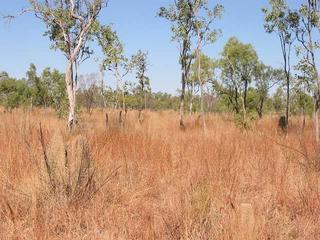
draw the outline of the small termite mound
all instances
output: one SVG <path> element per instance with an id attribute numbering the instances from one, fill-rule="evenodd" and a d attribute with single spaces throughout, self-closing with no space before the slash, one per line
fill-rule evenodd
<path id="1" fill-rule="evenodd" d="M 95 185 L 94 178 L 94 173 L 92 159 L 88 142 L 86 138 L 80 135 L 73 137 L 69 140 L 65 141 L 61 133 L 57 131 L 50 140 L 47 146 L 42 144 L 43 149 L 44 161 L 41 173 L 41 176 L 48 190 L 55 195 L 65 197 L 71 202 L 77 201 L 88 197 L 94 190 Z"/>
<path id="2" fill-rule="evenodd" d="M 282 132 L 286 132 L 288 127 L 288 123 L 286 117 L 287 116 L 281 116 L 279 119 L 278 123 L 278 127 Z"/>

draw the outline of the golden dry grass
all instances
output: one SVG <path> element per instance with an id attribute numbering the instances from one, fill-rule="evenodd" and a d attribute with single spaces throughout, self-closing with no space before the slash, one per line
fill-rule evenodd
<path id="1" fill-rule="evenodd" d="M 57 119 L 51 111 L 39 110 L 28 112 L 18 110 L 10 114 L 0 112 L 0 239 L 157 239 L 251 239 L 314 239 L 320 239 L 320 156 L 312 136 L 312 123 L 309 119 L 303 135 L 301 132 L 299 118 L 293 119 L 291 131 L 287 137 L 277 132 L 277 117 L 268 117 L 255 123 L 250 131 L 244 131 L 236 127 L 228 116 L 209 115 L 207 121 L 208 132 L 204 134 L 197 120 L 197 116 L 188 117 L 186 131 L 180 131 L 177 122 L 178 116 L 175 112 L 146 113 L 142 125 L 138 120 L 138 112 L 129 112 L 124 127 L 117 124 L 117 112 L 109 111 L 109 126 L 105 126 L 105 113 L 97 110 L 91 116 L 81 115 L 80 128 L 70 135 L 66 130 L 65 121 Z M 65 195 L 50 191 L 45 170 L 39 132 L 40 121 L 43 129 L 44 140 L 50 156 L 59 161 L 64 144 L 68 143 L 80 135 L 86 139 L 90 147 L 90 154 L 93 162 L 95 191 L 86 193 L 85 200 L 81 201 L 82 195 L 76 197 L 78 201 L 72 201 Z"/>

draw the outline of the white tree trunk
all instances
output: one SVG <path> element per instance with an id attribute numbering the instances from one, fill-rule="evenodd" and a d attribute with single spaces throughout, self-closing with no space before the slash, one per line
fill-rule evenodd
<path id="1" fill-rule="evenodd" d="M 76 106 L 76 96 L 75 94 L 76 90 L 74 85 L 73 74 L 73 62 L 70 60 L 67 65 L 66 74 L 65 79 L 67 92 L 69 104 L 69 108 L 68 125 L 69 129 L 72 129 L 76 123 L 76 114 L 75 110 Z"/>
<path id="2" fill-rule="evenodd" d="M 194 79 L 192 85 L 191 89 L 192 87 L 191 91 L 191 95 L 189 107 L 189 115 L 191 116 L 193 112 L 193 108 L 194 94 Z"/>
<path id="3" fill-rule="evenodd" d="M 179 109 L 180 115 L 180 127 L 184 128 L 184 100 L 185 99 L 181 100 L 180 105 L 180 111 Z"/>

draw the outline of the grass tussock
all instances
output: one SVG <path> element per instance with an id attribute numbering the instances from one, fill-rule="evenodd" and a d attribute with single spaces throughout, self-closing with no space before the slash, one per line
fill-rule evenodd
<path id="1" fill-rule="evenodd" d="M 138 112 L 129 111 L 124 122 L 119 123 L 119 112 L 109 110 L 107 122 L 105 112 L 97 111 L 90 115 L 81 115 L 79 128 L 71 134 L 66 130 L 65 121 L 57 119 L 49 110 L 37 110 L 28 113 L 18 110 L 10 114 L 0 112 L 0 239 L 168 239 L 320 239 L 320 160 L 319 149 L 313 141 L 312 120 L 308 121 L 303 132 L 299 118 L 293 120 L 287 137 L 277 130 L 277 117 L 267 117 L 254 123 L 248 131 L 236 127 L 228 115 L 207 115 L 207 131 L 203 131 L 197 115 L 186 118 L 186 131 L 181 131 L 177 122 L 178 116 L 175 112 L 144 113 L 142 122 Z"/>

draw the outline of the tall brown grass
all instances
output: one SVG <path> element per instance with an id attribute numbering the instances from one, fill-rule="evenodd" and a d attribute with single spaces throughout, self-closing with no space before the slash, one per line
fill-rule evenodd
<path id="1" fill-rule="evenodd" d="M 288 137 L 277 131 L 277 117 L 267 117 L 254 123 L 251 129 L 245 131 L 236 127 L 228 115 L 207 115 L 207 132 L 203 132 L 196 115 L 188 118 L 185 131 L 181 131 L 177 123 L 178 116 L 175 112 L 144 113 L 143 123 L 138 121 L 139 112 L 128 112 L 126 121 L 119 126 L 118 112 L 108 111 L 108 125 L 106 126 L 105 112 L 96 110 L 92 115 L 81 115 L 78 130 L 68 134 L 64 120 L 60 120 L 48 110 L 36 110 L 31 113 L 18 110 L 10 114 L 0 112 L 0 239 L 168 239 L 320 239 L 320 160 L 319 149 L 313 141 L 312 121 L 308 120 L 305 130 L 301 130 L 299 119 L 293 119 Z M 50 170 L 54 183 L 54 189 L 49 177 Z M 46 168 L 45 154 L 50 167 Z M 40 122 L 42 130 L 40 135 Z"/>

